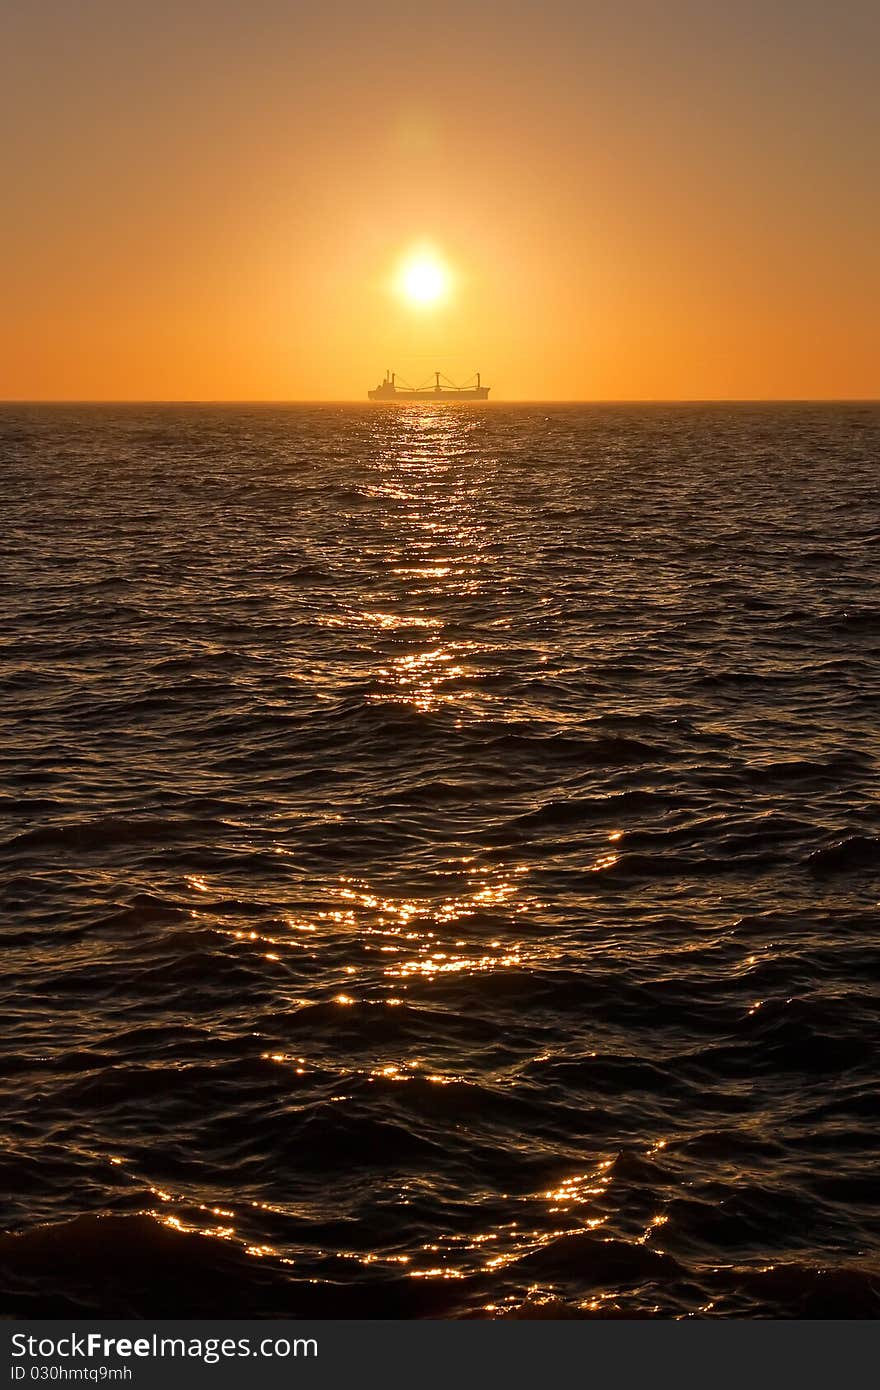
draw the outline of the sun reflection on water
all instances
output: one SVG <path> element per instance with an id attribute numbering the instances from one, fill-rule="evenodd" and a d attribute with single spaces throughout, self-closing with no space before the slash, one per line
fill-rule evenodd
<path id="1" fill-rule="evenodd" d="M 323 1257 L 347 1260 L 366 1266 L 397 1268 L 408 1278 L 423 1281 L 456 1281 L 490 1277 L 564 1238 L 594 1235 L 601 1247 L 606 1216 L 598 1206 L 608 1194 L 614 1177 L 615 1159 L 607 1157 L 561 1179 L 553 1188 L 515 1198 L 508 1193 L 498 1195 L 521 1206 L 523 1217 L 464 1233 L 446 1229 L 411 1251 L 389 1248 L 334 1248 L 323 1251 Z M 297 1264 L 296 1251 L 248 1235 L 247 1209 L 300 1220 L 308 1211 L 298 1200 L 289 1205 L 262 1201 L 245 1201 L 240 1212 L 196 1200 L 156 1185 L 148 1189 L 156 1204 L 148 1213 L 170 1230 L 233 1242 L 251 1259 L 273 1259 L 284 1265 Z M 365 1070 L 370 1076 L 401 1083 L 418 1070 L 418 1064 L 392 1064 Z M 523 1292 L 535 1305 L 557 1297 L 553 1281 L 527 1283 Z M 615 1296 L 597 1289 L 575 1306 L 594 1311 L 604 1308 Z M 501 1311 L 519 1306 L 522 1295 L 507 1295 L 499 1301 L 484 1303 L 485 1311 Z M 652 1216 L 637 1243 L 644 1245 L 668 1219 L 663 1213 Z M 272 1053 L 271 1060 L 284 1063 L 303 1062 L 304 1058 Z M 405 1180 L 399 1185 L 398 1200 L 407 1203 L 411 1184 Z M 127 1160 L 115 1154 L 110 1161 L 127 1167 Z M 441 1082 L 448 1079 L 430 1075 L 426 1079 Z"/>
<path id="2" fill-rule="evenodd" d="M 338 1037 L 357 1037 L 369 1010 L 438 1007 L 471 976 L 509 975 L 528 969 L 542 946 L 530 935 L 530 921 L 541 906 L 530 886 L 525 863 L 488 863 L 462 846 L 442 867 L 442 886 L 392 870 L 384 883 L 350 873 L 322 882 L 313 902 L 304 897 L 258 922 L 210 914 L 209 904 L 194 898 L 198 916 L 271 980 L 280 1028 L 258 1056 L 289 1105 L 319 1076 L 326 1104 L 357 1105 L 383 1091 L 393 1106 L 453 1104 L 474 1094 L 474 1075 L 439 1049 L 422 1048 L 404 1012 L 388 1027 L 380 1045 L 342 1054 Z M 356 599 L 342 592 L 314 620 L 330 645 L 347 644 L 339 697 L 384 718 L 382 707 L 397 706 L 422 716 L 460 711 L 477 720 L 493 716 L 501 698 L 484 676 L 504 662 L 504 646 L 470 636 L 460 614 L 482 587 L 504 583 L 476 491 L 459 485 L 472 419 L 430 408 L 400 417 L 397 435 L 362 487 L 372 508 L 384 506 L 385 540 L 360 550 L 354 563 L 369 567 L 375 585 Z M 601 1206 L 613 1180 L 613 1158 L 583 1161 L 549 1188 L 524 1195 L 485 1193 L 474 1201 L 514 1203 L 517 1220 L 495 1221 L 487 1208 L 482 1228 L 463 1234 L 447 1228 L 406 1251 L 385 1248 L 324 1250 L 322 1256 L 399 1269 L 406 1278 L 441 1282 L 488 1276 L 563 1237 L 600 1231 L 607 1218 Z M 237 1241 L 252 1258 L 295 1258 L 248 1229 L 247 1206 L 302 1220 L 303 1198 L 273 1204 L 244 1200 L 239 1213 L 202 1204 L 164 1189 L 152 1188 L 156 1217 L 172 1229 Z M 623 830 L 609 833 L 610 848 L 587 867 L 597 873 L 616 864 Z M 290 673 L 326 700 L 327 669 L 312 674 Z M 403 1205 L 414 1202 L 419 1181 L 395 1179 L 394 1200 Z M 191 874 L 185 882 L 194 895 L 220 891 L 207 878 Z M 460 802 L 463 822 L 470 812 L 467 786 L 451 788 L 450 804 Z M 323 821 L 346 819 L 338 805 L 314 812 Z M 515 1090 L 518 1079 L 499 1073 L 491 1084 Z M 645 1231 L 644 1240 L 664 1219 L 656 1216 Z M 531 1283 L 537 1301 L 547 1291 Z M 290 853 L 280 837 L 275 852 Z"/>

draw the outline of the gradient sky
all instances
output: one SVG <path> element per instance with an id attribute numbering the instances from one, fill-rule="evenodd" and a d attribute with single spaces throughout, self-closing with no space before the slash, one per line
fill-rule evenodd
<path id="1" fill-rule="evenodd" d="M 880 6 L 875 3 L 557 3 L 321 3 L 62 0 L 0 0 L 0 165 L 4 210 L 0 228 L 0 397 L 8 399 L 360 399 L 390 366 L 412 381 L 438 369 L 461 380 L 479 367 L 499 399 L 880 397 L 880 83 Z M 389 292 L 389 279 L 410 245 L 428 239 L 455 270 L 454 294 L 434 310 L 414 310 Z"/>

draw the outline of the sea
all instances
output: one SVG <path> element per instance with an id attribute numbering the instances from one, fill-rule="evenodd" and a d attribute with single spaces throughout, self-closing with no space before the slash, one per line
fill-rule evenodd
<path id="1" fill-rule="evenodd" d="M 0 854 L 3 882 L 0 1312 L 12 1316 L 857 1318 L 880 1313 L 880 803 L 880 407 L 874 404 L 490 405 L 6 405 L 2 407 Z"/>

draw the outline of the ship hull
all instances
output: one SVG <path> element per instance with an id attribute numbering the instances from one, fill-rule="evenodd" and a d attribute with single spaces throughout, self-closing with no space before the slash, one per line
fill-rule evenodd
<path id="1" fill-rule="evenodd" d="M 368 398 L 373 401 L 404 402 L 463 402 L 484 401 L 488 399 L 489 387 L 481 387 L 459 390 L 449 389 L 403 390 L 381 387 L 368 391 Z"/>

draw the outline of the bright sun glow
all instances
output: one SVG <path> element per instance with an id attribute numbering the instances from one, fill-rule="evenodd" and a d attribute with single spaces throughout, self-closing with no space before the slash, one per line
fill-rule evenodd
<path id="1" fill-rule="evenodd" d="M 397 288 L 404 298 L 412 304 L 418 306 L 427 306 L 435 304 L 447 295 L 449 287 L 449 273 L 441 261 L 431 251 L 419 251 L 409 256 L 401 267 L 397 279 Z"/>

